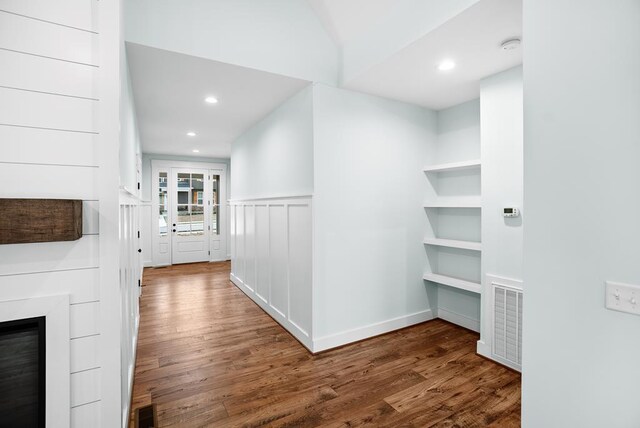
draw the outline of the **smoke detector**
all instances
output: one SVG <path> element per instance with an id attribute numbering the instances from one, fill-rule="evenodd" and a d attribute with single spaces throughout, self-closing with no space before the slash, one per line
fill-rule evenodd
<path id="1" fill-rule="evenodd" d="M 521 40 L 517 38 L 513 38 L 515 39 L 510 39 L 503 42 L 501 45 L 502 50 L 507 51 L 509 51 L 514 50 L 519 48 L 521 43 Z"/>

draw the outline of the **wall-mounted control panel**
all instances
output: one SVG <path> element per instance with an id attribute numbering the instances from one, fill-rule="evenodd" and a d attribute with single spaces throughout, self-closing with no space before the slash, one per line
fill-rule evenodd
<path id="1" fill-rule="evenodd" d="M 505 207 L 507 208 L 503 208 L 503 216 L 506 217 L 518 217 L 520 214 L 520 212 L 518 208 L 512 207 Z"/>
<path id="2" fill-rule="evenodd" d="M 640 315 L 640 286 L 619 283 L 608 281 L 606 283 L 606 308 L 613 310 L 639 315 Z"/>

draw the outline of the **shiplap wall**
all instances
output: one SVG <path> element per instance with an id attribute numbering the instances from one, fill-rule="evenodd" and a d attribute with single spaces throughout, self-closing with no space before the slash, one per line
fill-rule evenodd
<path id="1" fill-rule="evenodd" d="M 83 199 L 84 203 L 84 235 L 79 241 L 10 245 L 0 246 L 0 300 L 7 300 L 59 294 L 70 294 L 70 332 L 71 422 L 76 427 L 100 426 L 101 387 L 100 330 L 101 300 L 99 278 L 99 165 L 98 144 L 99 126 L 98 61 L 99 53 L 98 0 L 0 0 L 0 182 L 0 197 L 55 198 Z"/>
<path id="2" fill-rule="evenodd" d="M 231 259 L 232 267 L 231 280 L 261 307 L 309 349 L 313 351 L 312 334 L 312 213 L 310 197 L 294 197 L 281 199 L 263 199 L 231 202 Z"/>

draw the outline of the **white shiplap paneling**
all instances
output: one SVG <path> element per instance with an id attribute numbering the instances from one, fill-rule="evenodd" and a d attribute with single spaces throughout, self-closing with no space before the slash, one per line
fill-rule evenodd
<path id="1" fill-rule="evenodd" d="M 100 367 L 99 350 L 100 335 L 94 335 L 73 339 L 70 341 L 71 359 L 71 373 L 74 373 Z"/>
<path id="2" fill-rule="evenodd" d="M 0 276 L 0 300 L 14 300 L 38 296 L 69 294 L 71 304 L 99 301 L 99 271 L 96 267 L 88 269 L 77 269 L 52 272 Z"/>
<path id="3" fill-rule="evenodd" d="M 62 60 L 94 65 L 98 65 L 98 56 L 97 52 L 98 36 L 93 33 L 63 26 L 0 11 L 0 49 L 5 49 L 37 55 Z"/>
<path id="4" fill-rule="evenodd" d="M 88 98 L 98 98 L 97 89 L 95 85 L 95 79 L 99 70 L 97 67 L 63 61 L 58 61 L 47 58 L 12 51 L 0 50 L 0 61 L 3 71 L 0 75 L 0 86 L 23 89 Z"/>
<path id="5" fill-rule="evenodd" d="M 92 302 L 90 303 L 70 304 L 70 330 L 71 338 L 74 339 L 99 334 L 100 330 L 99 326 L 100 304 L 99 302 Z"/>
<path id="6" fill-rule="evenodd" d="M 101 369 L 98 368 L 71 374 L 71 406 L 73 407 L 97 401 L 100 399 L 101 380 Z"/>
<path id="7" fill-rule="evenodd" d="M 6 275 L 37 272 L 47 272 L 74 269 L 98 267 L 99 239 L 98 235 L 87 235 L 76 241 L 56 242 L 25 244 L 12 244 L 0 246 L 0 275 Z"/>
<path id="8" fill-rule="evenodd" d="M 98 166 L 97 149 L 97 134 L 74 132 L 13 126 L 0 125 L 0 161 L 8 163 L 20 163 L 54 165 L 87 166 Z"/>
<path id="9" fill-rule="evenodd" d="M 100 419 L 101 413 L 101 401 L 96 401 L 88 404 L 73 407 L 71 410 L 71 428 L 85 428 L 89 427 L 94 428 L 101 428 L 101 423 Z"/>
<path id="10" fill-rule="evenodd" d="M 97 32 L 98 28 L 98 20 L 97 18 L 98 0 L 93 0 L 0 0 L 0 10 L 11 12 L 58 24 L 77 28 Z"/>
<path id="11" fill-rule="evenodd" d="M 58 165 L 16 164 L 6 163 L 0 165 L 0 183 L 4 183 L 0 189 L 0 198 L 35 198 L 97 200 L 98 196 L 97 186 L 98 174 L 98 168 L 88 167 L 73 167 Z"/>
<path id="12" fill-rule="evenodd" d="M 94 100 L 20 90 L 4 88 L 0 88 L 0 124 L 15 125 L 21 126 L 97 133 L 97 123 L 95 119 L 98 102 Z"/>

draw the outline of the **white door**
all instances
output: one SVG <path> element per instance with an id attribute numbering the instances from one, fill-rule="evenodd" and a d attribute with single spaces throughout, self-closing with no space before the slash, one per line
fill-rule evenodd
<path id="1" fill-rule="evenodd" d="M 226 198 L 225 191 L 226 187 L 224 169 L 211 169 L 209 172 L 210 190 L 211 188 L 209 203 L 211 208 L 210 222 L 209 226 L 210 232 L 210 243 L 211 261 L 219 261 L 227 259 L 226 248 L 226 230 L 223 226 L 226 222 L 226 217 L 225 202 Z"/>
<path id="2" fill-rule="evenodd" d="M 170 188 L 171 194 L 170 200 L 171 212 L 171 237 L 172 259 L 173 264 L 209 261 L 210 255 L 210 215 L 209 196 L 211 192 L 210 187 L 211 183 L 208 179 L 208 170 L 191 168 L 172 168 Z"/>

